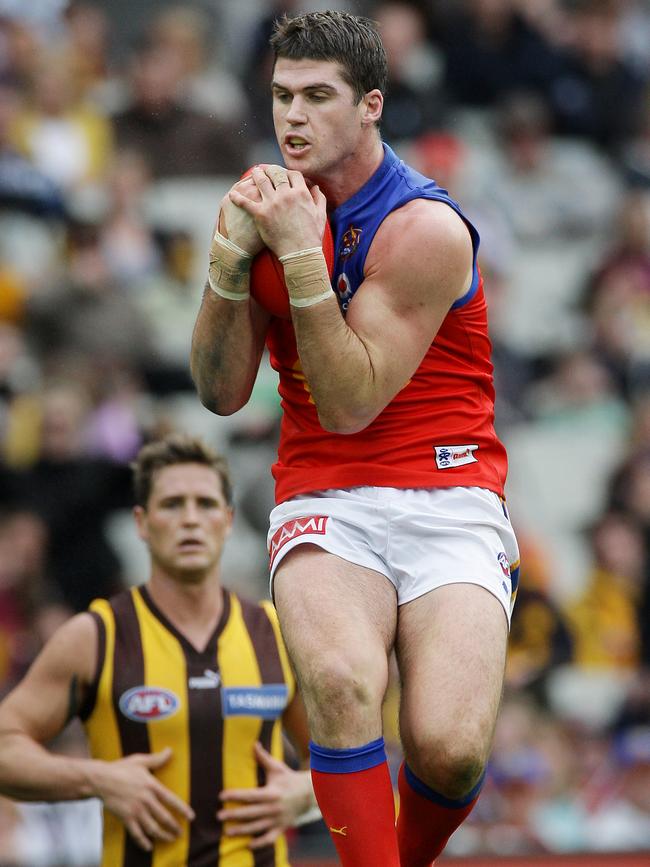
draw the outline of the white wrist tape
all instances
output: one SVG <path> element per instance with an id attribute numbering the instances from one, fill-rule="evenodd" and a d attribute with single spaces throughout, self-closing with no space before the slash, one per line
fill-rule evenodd
<path id="1" fill-rule="evenodd" d="M 321 247 L 313 247 L 287 254 L 278 258 L 284 268 L 284 273 L 290 304 L 295 307 L 308 307 L 319 303 L 334 295 L 329 276 L 326 260 Z"/>
<path id="2" fill-rule="evenodd" d="M 252 255 L 248 253 L 223 235 L 217 230 L 214 235 L 210 249 L 208 280 L 210 287 L 215 293 L 228 300 L 239 301 L 247 300 L 250 296 L 249 284 Z"/>

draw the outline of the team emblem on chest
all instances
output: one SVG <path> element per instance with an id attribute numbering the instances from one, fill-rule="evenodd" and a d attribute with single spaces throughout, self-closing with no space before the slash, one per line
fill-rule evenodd
<path id="1" fill-rule="evenodd" d="M 139 686 L 131 689 L 122 694 L 119 700 L 119 708 L 123 715 L 131 720 L 144 723 L 161 720 L 169 717 L 176 713 L 180 706 L 180 699 L 171 691 L 163 688 L 144 686 Z"/>
<path id="2" fill-rule="evenodd" d="M 360 228 L 351 225 L 344 233 L 341 239 L 339 250 L 339 259 L 344 260 L 350 257 L 358 248 L 363 230 Z"/>

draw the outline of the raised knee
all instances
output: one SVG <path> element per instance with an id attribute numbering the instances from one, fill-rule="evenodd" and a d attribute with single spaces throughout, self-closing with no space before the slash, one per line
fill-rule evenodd
<path id="1" fill-rule="evenodd" d="M 430 771 L 434 776 L 434 783 L 432 787 L 446 797 L 455 800 L 462 798 L 472 791 L 482 776 L 485 766 L 485 762 L 481 756 L 471 751 L 457 753 L 452 751 L 451 754 L 443 754 L 440 761 L 438 771 Z"/>
<path id="2" fill-rule="evenodd" d="M 318 728 L 340 728 L 347 720 L 352 723 L 356 720 L 379 714 L 383 693 L 382 687 L 371 666 L 357 665 L 338 655 L 330 655 L 322 658 L 309 672 L 303 672 L 300 686 L 311 716 L 318 724 Z"/>
<path id="3" fill-rule="evenodd" d="M 448 799 L 457 800 L 466 796 L 478 783 L 485 769 L 486 759 L 482 750 L 473 745 L 454 744 L 435 742 L 430 742 L 407 751 L 407 762 L 418 778 L 428 786 Z"/>
<path id="4" fill-rule="evenodd" d="M 317 700 L 318 704 L 326 707 L 338 707 L 345 706 L 352 702 L 363 705 L 370 705 L 375 699 L 376 690 L 371 674 L 365 670 L 363 665 L 355 666 L 347 660 L 337 656 L 331 656 L 323 658 L 303 680 L 302 687 L 310 698 Z"/>

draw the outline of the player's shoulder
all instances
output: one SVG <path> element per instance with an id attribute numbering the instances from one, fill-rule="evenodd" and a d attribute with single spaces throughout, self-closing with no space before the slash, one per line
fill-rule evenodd
<path id="1" fill-rule="evenodd" d="M 61 672 L 71 672 L 82 675 L 85 679 L 91 674 L 97 646 L 97 637 L 98 633 L 96 621 L 89 612 L 82 612 L 74 615 L 64 622 L 54 633 L 44 647 L 41 656 L 45 664 L 53 670 Z"/>
<path id="2" fill-rule="evenodd" d="M 415 276 L 420 283 L 429 274 L 436 274 L 441 271 L 454 275 L 452 282 L 454 286 L 463 284 L 472 260 L 472 239 L 467 226 L 461 216 L 449 205 L 444 202 L 416 197 L 390 213 L 379 227 L 371 247 L 366 264 L 366 276 L 377 273 L 402 275 L 407 272 Z"/>
<path id="3" fill-rule="evenodd" d="M 136 588 L 132 587 L 119 591 L 108 598 L 99 597 L 92 600 L 86 612 L 91 619 L 101 629 L 114 629 L 118 622 L 127 623 L 131 621 L 129 615 L 133 609 L 133 598 Z"/>
<path id="4" fill-rule="evenodd" d="M 399 239 L 401 244 L 410 240 L 415 242 L 426 241 L 430 243 L 434 241 L 471 243 L 466 223 L 457 211 L 448 203 L 440 200 L 421 197 L 412 199 L 389 213 L 380 226 L 377 234 L 379 238 L 395 241 Z"/>
<path id="5" fill-rule="evenodd" d="M 85 611 L 72 616 L 62 624 L 49 641 L 55 641 L 62 646 L 74 646 L 96 640 L 97 628 L 96 621 L 91 612 Z"/>

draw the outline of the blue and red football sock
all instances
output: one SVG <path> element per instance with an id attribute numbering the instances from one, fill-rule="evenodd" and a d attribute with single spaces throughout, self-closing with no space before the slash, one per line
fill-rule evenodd
<path id="1" fill-rule="evenodd" d="M 357 748 L 333 749 L 310 743 L 311 761 L 311 772 L 315 794 L 325 822 L 335 845 L 343 867 L 400 867 L 395 824 L 395 802 L 386 757 L 383 737 Z"/>
<path id="2" fill-rule="evenodd" d="M 399 770 L 398 783 L 400 802 L 397 830 L 401 867 L 431 867 L 434 860 L 444 849 L 450 836 L 460 825 L 470 813 L 477 801 L 484 781 L 484 774 L 475 787 L 464 797 L 458 800 L 450 800 L 427 786 L 403 763 Z"/>

